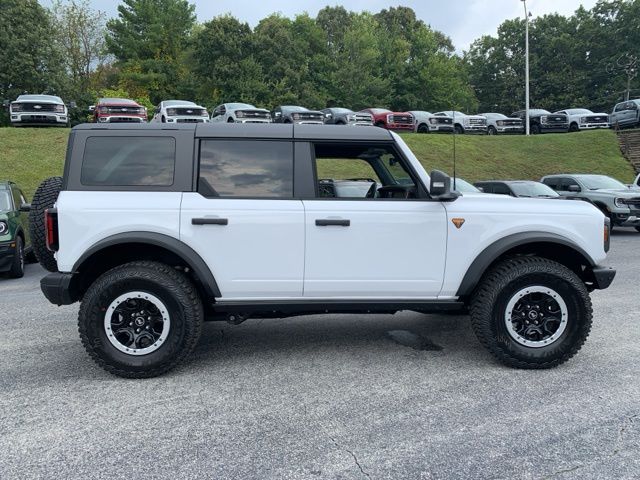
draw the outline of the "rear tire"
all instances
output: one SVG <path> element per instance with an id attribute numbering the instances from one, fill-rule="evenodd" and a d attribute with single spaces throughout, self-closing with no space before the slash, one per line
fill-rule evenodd
<path id="1" fill-rule="evenodd" d="M 55 203 L 62 188 L 62 177 L 50 177 L 42 182 L 36 191 L 33 198 L 29 215 L 30 235 L 33 252 L 39 263 L 47 270 L 54 273 L 58 270 L 56 260 L 53 253 L 47 249 L 46 242 L 46 232 L 44 214 L 46 209 L 52 208 Z"/>
<path id="2" fill-rule="evenodd" d="M 429 133 L 429 129 L 427 125 L 423 123 L 419 124 L 417 129 L 417 133 L 422 133 L 424 134 Z"/>
<path id="3" fill-rule="evenodd" d="M 115 375 L 128 378 L 147 378 L 160 375 L 175 367 L 193 351 L 200 336 L 203 319 L 203 308 L 196 288 L 184 274 L 165 264 L 148 261 L 138 261 L 118 266 L 99 277 L 89 288 L 83 298 L 80 308 L 78 322 L 80 337 L 85 348 L 93 360 L 105 370 Z"/>
<path id="4" fill-rule="evenodd" d="M 24 276 L 25 256 L 24 249 L 24 245 L 21 237 L 16 237 L 16 242 L 15 253 L 13 261 L 10 269 L 8 272 L 8 276 L 11 278 L 21 278 Z"/>
<path id="5" fill-rule="evenodd" d="M 470 309 L 472 327 L 480 342 L 502 363 L 513 368 L 536 369 L 550 368 L 564 363 L 579 351 L 589 334 L 592 322 L 592 307 L 590 297 L 584 284 L 573 271 L 556 262 L 541 257 L 519 257 L 501 261 L 487 273 L 471 298 Z"/>

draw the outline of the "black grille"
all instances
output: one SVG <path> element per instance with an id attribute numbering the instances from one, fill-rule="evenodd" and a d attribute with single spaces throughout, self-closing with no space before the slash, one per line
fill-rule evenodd
<path id="1" fill-rule="evenodd" d="M 57 105 L 53 104 L 35 103 L 22 103 L 18 104 L 13 104 L 19 106 L 21 111 L 28 112 L 54 112 L 57 106 Z"/>
<path id="2" fill-rule="evenodd" d="M 558 116 L 550 115 L 548 116 L 547 117 L 547 123 L 558 124 L 563 124 L 567 123 L 567 117 L 563 116 Z"/>
<path id="3" fill-rule="evenodd" d="M 301 112 L 293 115 L 298 115 L 299 120 L 308 120 L 319 121 L 323 121 L 323 115 L 321 114 L 311 113 L 307 113 Z"/>
<path id="4" fill-rule="evenodd" d="M 586 118 L 587 122 L 585 123 L 607 123 L 608 121 L 608 116 L 604 116 L 602 115 L 600 116 L 587 116 Z"/>
<path id="5" fill-rule="evenodd" d="M 195 116 L 202 116 L 204 112 L 204 110 L 203 109 L 195 108 L 176 108 L 176 115 L 181 115 L 186 116 L 190 115 Z"/>
<path id="6" fill-rule="evenodd" d="M 399 115 L 395 114 L 397 115 L 392 115 L 392 123 L 399 124 L 404 124 L 411 125 L 415 122 L 414 121 L 413 117 L 410 115 Z"/>
<path id="7" fill-rule="evenodd" d="M 140 123 L 140 119 L 139 118 L 127 117 L 112 117 L 110 120 L 111 123 Z"/>
<path id="8" fill-rule="evenodd" d="M 238 117 L 241 118 L 247 118 L 262 119 L 266 119 L 270 118 L 270 113 L 268 112 L 257 111 L 251 110 L 242 110 L 243 117 Z"/>
<path id="9" fill-rule="evenodd" d="M 108 113 L 117 114 L 141 114 L 140 107 L 126 107 L 115 106 L 111 107 L 107 107 L 107 111 Z"/>
<path id="10" fill-rule="evenodd" d="M 356 114 L 355 117 L 355 121 L 359 123 L 372 123 L 373 121 L 372 117 L 370 115 L 360 114 Z"/>
<path id="11" fill-rule="evenodd" d="M 502 125 L 507 126 L 522 126 L 523 124 L 524 123 L 520 120 L 516 119 L 510 119 L 508 120 L 502 120 Z"/>
<path id="12" fill-rule="evenodd" d="M 483 118 L 469 118 L 469 124 L 472 125 L 484 125 L 486 124 L 486 120 Z"/>

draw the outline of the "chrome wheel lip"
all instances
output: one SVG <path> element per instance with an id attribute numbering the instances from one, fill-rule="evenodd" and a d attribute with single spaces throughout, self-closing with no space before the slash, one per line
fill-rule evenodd
<path id="1" fill-rule="evenodd" d="M 159 298 L 147 292 L 137 291 L 132 291 L 121 295 L 112 301 L 106 310 L 104 318 L 104 329 L 108 340 L 118 350 L 128 355 L 136 356 L 147 355 L 157 350 L 163 345 L 167 338 L 170 330 L 170 316 L 167 308 Z M 157 340 L 151 345 L 145 348 L 131 348 L 124 345 L 116 338 L 111 328 L 111 320 L 115 309 L 123 303 L 131 299 L 138 299 L 147 301 L 151 303 L 157 308 L 161 315 L 163 320 L 163 328 L 161 333 Z"/>
<path id="2" fill-rule="evenodd" d="M 560 338 L 566 329 L 568 320 L 568 309 L 564 300 L 561 295 L 554 290 L 548 287 L 538 285 L 524 288 L 515 293 L 511 298 L 506 307 L 504 318 L 506 328 L 510 336 L 519 344 L 527 347 L 536 348 L 540 348 L 548 346 L 552 344 Z M 517 303 L 525 296 L 532 293 L 541 293 L 549 296 L 555 300 L 560 308 L 560 323 L 556 331 L 549 337 L 543 340 L 537 341 L 528 340 L 519 335 L 514 328 L 512 320 L 512 312 Z"/>

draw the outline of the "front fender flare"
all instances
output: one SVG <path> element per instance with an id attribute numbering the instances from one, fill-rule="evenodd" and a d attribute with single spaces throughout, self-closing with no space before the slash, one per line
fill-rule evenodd
<path id="1" fill-rule="evenodd" d="M 590 267 L 594 267 L 596 263 L 587 252 L 574 242 L 567 238 L 557 234 L 546 232 L 522 232 L 507 236 L 498 240 L 487 247 L 478 255 L 469 267 L 464 277 L 456 294 L 458 297 L 467 296 L 471 294 L 489 266 L 504 253 L 516 247 L 527 244 L 540 243 L 548 243 L 561 245 L 569 247 L 582 256 Z"/>

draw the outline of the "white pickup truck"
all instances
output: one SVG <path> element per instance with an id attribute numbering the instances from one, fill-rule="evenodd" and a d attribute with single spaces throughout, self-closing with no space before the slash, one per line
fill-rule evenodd
<path id="1" fill-rule="evenodd" d="M 126 377 L 149 377 L 165 373 L 195 349 L 204 319 L 237 323 L 251 317 L 272 318 L 318 313 L 390 314 L 404 309 L 428 314 L 447 311 L 469 312 L 473 329 L 483 345 L 504 364 L 520 368 L 550 368 L 567 360 L 583 346 L 593 321 L 589 291 L 609 287 L 616 271 L 602 265 L 609 247 L 608 218 L 587 202 L 559 202 L 452 191 L 450 178 L 440 171 L 427 172 L 399 135 L 376 127 L 346 129 L 340 126 L 191 124 L 187 125 L 80 125 L 71 131 L 63 178 L 50 178 L 41 184 L 32 203 L 31 219 L 37 232 L 46 232 L 46 247 L 40 234 L 34 241 L 37 258 L 51 273 L 40 282 L 45 296 L 56 305 L 81 302 L 78 321 L 81 340 L 91 357 L 109 372 Z"/>

